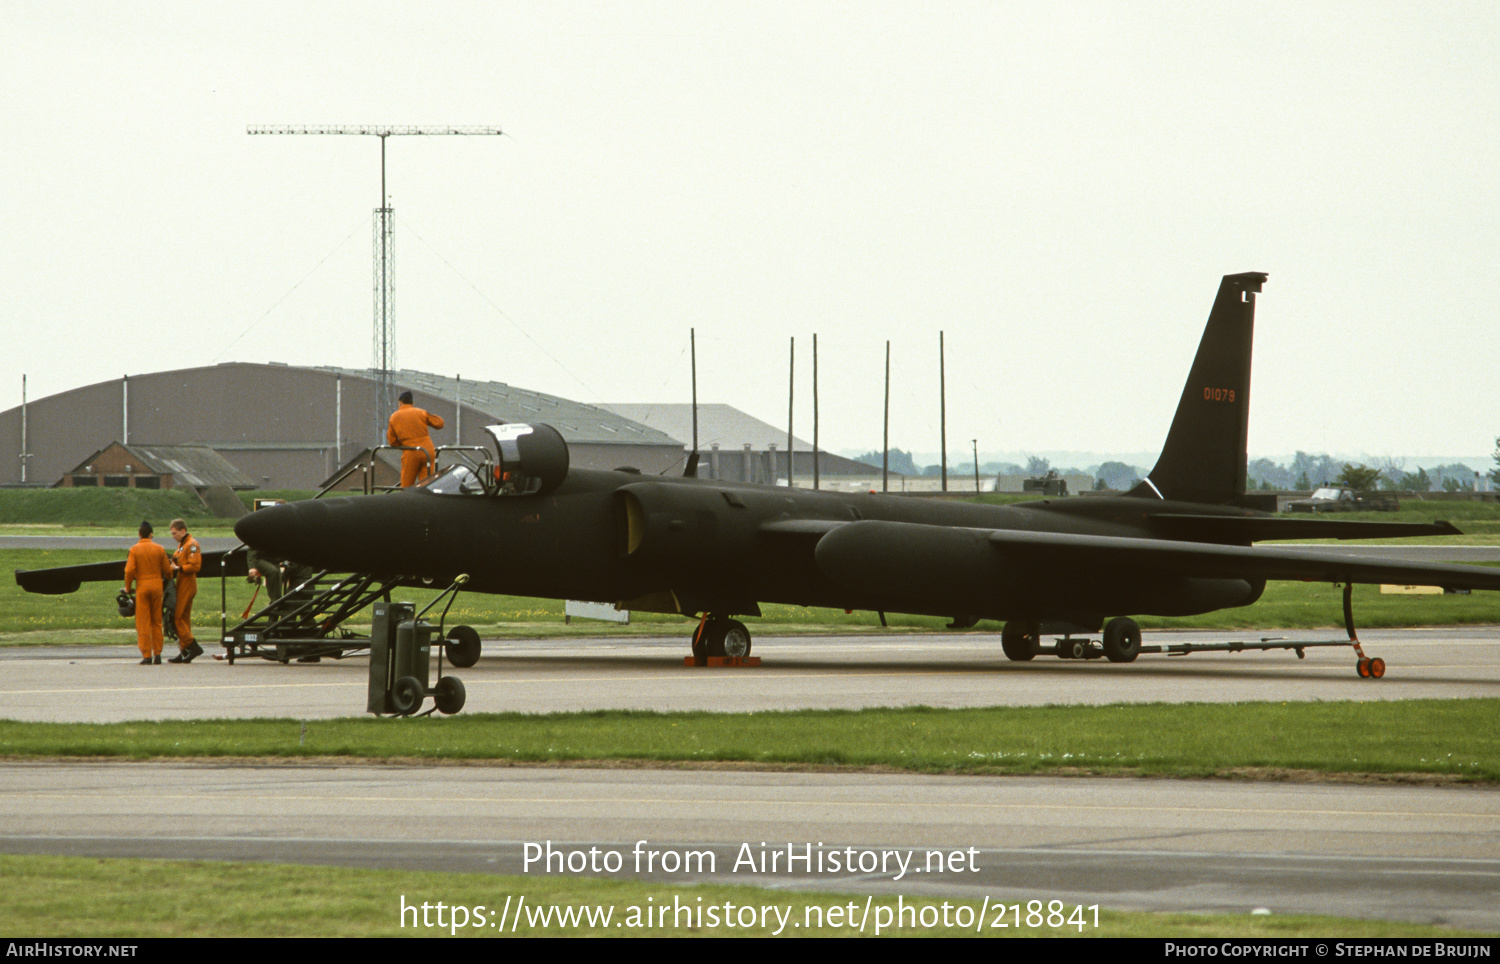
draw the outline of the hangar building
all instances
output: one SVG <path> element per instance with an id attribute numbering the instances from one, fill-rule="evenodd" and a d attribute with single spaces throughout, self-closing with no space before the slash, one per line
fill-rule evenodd
<path id="1" fill-rule="evenodd" d="M 376 413 L 377 384 L 371 371 L 239 362 L 123 377 L 31 401 L 21 406 L 0 413 L 0 484 L 55 484 L 90 456 L 112 445 L 203 445 L 213 449 L 262 489 L 314 488 L 373 440 L 383 444 L 386 412 Z M 632 466 L 647 474 L 671 471 L 684 463 L 684 444 L 662 432 L 599 408 L 497 382 L 471 381 L 405 370 L 392 374 L 396 386 L 413 391 L 416 405 L 444 418 L 446 427 L 432 432 L 436 444 L 492 445 L 482 426 L 499 422 L 547 422 L 562 432 L 574 465 L 604 469 Z"/>
<path id="2" fill-rule="evenodd" d="M 699 476 L 703 478 L 762 484 L 785 484 L 788 472 L 788 435 L 786 429 L 771 425 L 726 404 L 700 403 L 698 409 Z M 605 407 L 615 414 L 683 440 L 690 448 L 693 435 L 693 408 L 690 404 L 672 403 L 639 404 L 609 403 Z M 871 478 L 879 479 L 879 469 L 822 450 L 816 454 L 819 476 L 827 480 L 825 487 L 837 487 L 835 480 L 849 481 L 859 490 L 867 489 Z M 793 480 L 798 487 L 812 486 L 814 455 L 812 444 L 796 437 L 791 440 Z"/>

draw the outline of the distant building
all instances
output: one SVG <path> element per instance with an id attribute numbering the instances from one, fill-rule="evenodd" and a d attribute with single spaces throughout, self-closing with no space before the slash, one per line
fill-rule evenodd
<path id="1" fill-rule="evenodd" d="M 698 405 L 699 478 L 766 484 L 785 484 L 788 477 L 788 432 L 725 404 L 702 404 Z M 693 406 L 689 404 L 654 404 L 610 403 L 602 407 L 631 421 L 679 439 L 691 449 L 693 437 Z M 826 487 L 871 477 L 872 467 L 828 452 L 819 452 L 816 457 L 820 479 L 827 478 Z M 792 478 L 798 487 L 811 487 L 814 455 L 811 443 L 793 437 L 791 458 Z M 872 472 L 878 483 L 880 473 L 878 467 Z M 892 480 L 901 478 L 892 472 Z M 893 480 L 892 488 L 900 488 Z"/>
<path id="2" fill-rule="evenodd" d="M 21 407 L 0 412 L 0 484 L 50 484 L 115 441 L 131 449 L 143 438 L 156 445 L 208 446 L 219 454 L 260 488 L 313 488 L 361 450 L 384 442 L 385 411 L 376 412 L 376 382 L 369 371 L 270 364 L 230 363 L 213 366 L 139 375 L 98 383 L 29 402 L 25 407 L 25 446 Z M 467 381 L 415 371 L 399 371 L 392 376 L 397 387 L 413 391 L 417 405 L 445 419 L 446 428 L 432 432 L 435 443 L 493 447 L 483 426 L 500 422 L 545 422 L 557 428 L 569 445 L 572 465 L 608 469 L 630 465 L 649 475 L 681 468 L 684 444 L 660 430 L 645 427 L 600 408 L 496 382 Z"/>
<path id="3" fill-rule="evenodd" d="M 207 446 L 152 445 L 134 444 L 127 446 L 119 442 L 112 442 L 67 472 L 55 483 L 55 487 L 116 487 L 169 490 L 180 487 L 190 487 L 196 490 L 217 486 L 227 486 L 232 489 L 245 490 L 256 488 L 255 482 L 237 469 L 221 455 Z"/>

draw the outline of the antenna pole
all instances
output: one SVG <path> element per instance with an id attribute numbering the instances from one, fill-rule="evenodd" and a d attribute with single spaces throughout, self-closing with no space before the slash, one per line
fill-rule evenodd
<path id="1" fill-rule="evenodd" d="M 695 329 L 690 327 L 690 362 L 691 374 L 693 453 L 699 452 L 698 411 L 696 369 L 696 350 Z"/>
<path id="2" fill-rule="evenodd" d="M 948 490 L 946 441 L 946 405 L 944 333 L 940 330 L 940 418 L 941 456 L 942 468 L 941 472 L 942 484 L 942 490 L 945 494 Z"/>
<path id="3" fill-rule="evenodd" d="M 818 371 L 817 334 L 815 332 L 812 337 L 813 412 L 813 489 L 818 490 L 820 486 L 819 447 Z"/>
<path id="4" fill-rule="evenodd" d="M 789 355 L 788 427 L 787 440 L 788 475 L 787 476 L 789 489 L 795 487 L 793 461 L 794 463 L 793 408 L 793 403 L 795 379 L 795 336 L 790 338 Z"/>
<path id="5" fill-rule="evenodd" d="M 375 213 L 374 234 L 374 281 L 375 297 L 372 368 L 376 383 L 374 422 L 375 445 L 383 444 L 385 418 L 395 406 L 395 389 L 392 376 L 395 366 L 392 261 L 392 209 L 388 199 L 386 164 L 386 140 L 389 136 L 480 135 L 498 136 L 504 133 L 497 127 L 467 126 L 391 126 L 387 125 L 305 126 L 249 126 L 247 134 L 348 135 L 377 136 L 380 141 L 381 194 Z"/>
<path id="6" fill-rule="evenodd" d="M 887 339 L 885 358 L 885 380 L 883 432 L 882 471 L 882 492 L 889 492 L 888 478 L 889 472 L 889 420 L 890 398 L 890 343 Z"/>

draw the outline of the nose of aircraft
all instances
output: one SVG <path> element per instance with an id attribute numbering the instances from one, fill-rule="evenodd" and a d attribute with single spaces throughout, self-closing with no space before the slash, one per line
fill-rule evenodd
<path id="1" fill-rule="evenodd" d="M 420 553 L 425 543 L 426 517 L 420 510 L 419 496 L 393 495 L 305 501 L 266 508 L 242 518 L 235 526 L 236 535 L 252 548 L 276 557 L 298 561 L 317 568 L 345 572 L 392 572 L 411 571 L 425 563 Z"/>
<path id="2" fill-rule="evenodd" d="M 298 525 L 299 507 L 294 504 L 285 504 L 261 509 L 243 517 L 235 523 L 234 530 L 237 537 L 255 550 L 277 556 L 296 558 L 294 551 L 300 542 L 296 535 L 303 528 Z"/>

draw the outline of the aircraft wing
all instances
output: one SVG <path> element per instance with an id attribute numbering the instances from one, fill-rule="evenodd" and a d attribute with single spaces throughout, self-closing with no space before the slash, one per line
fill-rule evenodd
<path id="1" fill-rule="evenodd" d="M 114 561 L 38 570 L 15 570 L 16 583 L 28 592 L 53 595 L 75 592 L 83 582 L 114 581 L 123 584 L 126 559 Z"/>
<path id="2" fill-rule="evenodd" d="M 815 556 L 821 569 L 836 581 L 852 586 L 889 576 L 892 568 L 932 572 L 931 563 L 941 559 L 982 566 L 997 559 L 1027 570 L 1090 572 L 1110 571 L 1224 579 L 1312 581 L 1422 585 L 1500 591 L 1500 569 L 1437 563 L 1403 562 L 1320 553 L 1291 548 L 1230 546 L 1192 542 L 1016 530 L 969 529 L 870 520 L 844 523 L 832 529 L 818 542 Z"/>
<path id="3" fill-rule="evenodd" d="M 1381 583 L 1489 590 L 1500 590 L 1500 569 L 1437 563 L 1407 562 L 1394 563 L 1387 560 L 1327 554 L 1291 548 L 1228 546 L 1189 542 L 1032 532 L 990 531 L 987 540 L 1001 553 L 1033 554 L 1039 558 L 1097 565 L 1102 563 L 1150 569 L 1176 575 L 1225 578 L 1328 582 Z"/>
<path id="4" fill-rule="evenodd" d="M 37 570 L 15 570 L 16 583 L 28 592 L 54 595 L 76 592 L 84 582 L 116 582 L 122 585 L 124 580 L 125 559 L 113 561 Z M 227 576 L 242 576 L 247 574 L 246 552 L 242 549 L 202 553 L 203 566 L 200 577 L 218 576 L 221 571 Z"/>
<path id="5" fill-rule="evenodd" d="M 1426 523 L 1329 520 L 1321 517 L 1250 516 L 1242 517 L 1174 512 L 1151 513 L 1150 518 L 1169 535 L 1183 539 L 1246 544 L 1263 540 L 1332 538 L 1344 540 L 1463 534 L 1458 528 L 1445 520 Z"/>

